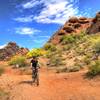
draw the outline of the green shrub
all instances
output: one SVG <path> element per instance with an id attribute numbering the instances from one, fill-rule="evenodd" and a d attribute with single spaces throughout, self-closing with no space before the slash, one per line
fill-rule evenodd
<path id="1" fill-rule="evenodd" d="M 57 49 L 55 45 L 48 43 L 44 45 L 44 48 L 45 50 L 56 51 Z"/>
<path id="2" fill-rule="evenodd" d="M 70 67 L 66 68 L 68 67 L 63 68 L 59 69 L 61 68 L 57 69 L 56 73 L 69 72 L 76 72 L 80 70 L 81 68 L 78 66 L 72 66 Z"/>
<path id="3" fill-rule="evenodd" d="M 62 37 L 60 41 L 64 44 L 72 43 L 76 41 L 75 40 L 74 36 L 69 34 L 70 35 L 66 35 Z"/>
<path id="4" fill-rule="evenodd" d="M 75 69 L 76 67 L 80 69 L 83 69 L 85 65 L 82 61 L 79 61 L 74 64 Z"/>
<path id="5" fill-rule="evenodd" d="M 0 77 L 4 72 L 4 68 L 0 68 Z"/>
<path id="6" fill-rule="evenodd" d="M 60 41 L 61 42 L 64 44 L 72 43 L 76 43 L 77 41 L 82 40 L 85 35 L 85 31 L 81 31 L 80 34 L 68 34 L 63 36 Z"/>
<path id="7" fill-rule="evenodd" d="M 68 68 L 64 67 L 66 68 L 58 69 L 57 68 L 56 73 L 61 73 L 68 72 Z"/>
<path id="8" fill-rule="evenodd" d="M 63 49 L 65 51 L 70 50 L 73 46 L 69 44 L 68 44 L 64 46 Z"/>
<path id="9" fill-rule="evenodd" d="M 58 66 L 66 64 L 62 61 L 62 58 L 57 56 L 58 57 L 54 56 L 56 57 L 53 56 L 50 60 L 50 66 Z"/>
<path id="10" fill-rule="evenodd" d="M 86 33 L 85 30 L 83 30 L 80 32 L 81 33 L 77 35 L 78 39 L 82 39 L 85 35 L 86 37 Z"/>
<path id="11" fill-rule="evenodd" d="M 93 76 L 100 75 L 100 61 L 98 60 L 94 62 L 94 64 L 93 62 L 89 68 L 88 75 Z"/>
<path id="12" fill-rule="evenodd" d="M 93 47 L 95 52 L 99 54 L 100 54 L 100 39 L 98 42 L 97 41 Z"/>
<path id="13" fill-rule="evenodd" d="M 89 56 L 85 56 L 84 58 L 84 62 L 87 66 L 88 65 L 91 63 L 91 60 Z"/>
<path id="14" fill-rule="evenodd" d="M 79 47 L 76 47 L 75 49 L 77 54 L 80 55 L 84 55 L 84 53 L 85 53 L 83 48 Z"/>
<path id="15" fill-rule="evenodd" d="M 23 67 L 27 66 L 27 62 L 25 57 L 21 56 L 14 56 L 14 58 L 13 56 L 9 62 L 9 65 L 16 65 L 14 66 L 18 65 L 18 67 Z"/>
<path id="16" fill-rule="evenodd" d="M 68 72 L 76 72 L 80 70 L 80 67 L 78 66 L 73 66 L 68 68 Z"/>
<path id="17" fill-rule="evenodd" d="M 49 51 L 47 51 L 46 56 L 47 58 L 51 58 L 53 56 L 53 52 Z"/>

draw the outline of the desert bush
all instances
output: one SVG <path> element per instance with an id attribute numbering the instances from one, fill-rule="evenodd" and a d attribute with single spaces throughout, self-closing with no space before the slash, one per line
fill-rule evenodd
<path id="1" fill-rule="evenodd" d="M 47 51 L 46 56 L 47 58 L 51 58 L 53 54 L 52 53 L 51 51 Z"/>
<path id="2" fill-rule="evenodd" d="M 83 69 L 85 65 L 82 61 L 79 61 L 74 64 L 75 68 L 78 67 L 76 68 Z"/>
<path id="3" fill-rule="evenodd" d="M 69 72 L 76 72 L 80 70 L 82 68 L 78 66 L 70 66 L 72 67 L 67 67 L 63 68 L 59 69 L 61 68 L 57 69 L 56 73 Z"/>
<path id="4" fill-rule="evenodd" d="M 80 70 L 80 67 L 78 66 L 70 66 L 72 67 L 68 67 L 68 72 L 76 72 Z"/>
<path id="5" fill-rule="evenodd" d="M 67 35 L 66 35 L 62 37 L 60 41 L 64 44 L 72 43 L 75 42 L 75 37 L 74 39 L 73 35 L 69 35 L 71 34 Z"/>
<path id="6" fill-rule="evenodd" d="M 39 57 L 37 56 L 42 56 L 46 54 L 46 51 L 42 49 L 38 48 L 39 49 L 34 49 L 30 51 L 27 53 L 27 57 L 30 58 L 34 56 Z"/>
<path id="7" fill-rule="evenodd" d="M 48 43 L 44 45 L 44 48 L 45 50 L 56 51 L 57 49 L 55 45 Z"/>
<path id="8" fill-rule="evenodd" d="M 64 46 L 63 49 L 64 51 L 69 50 L 73 47 L 73 46 L 69 44 L 68 46 L 68 44 Z"/>
<path id="9" fill-rule="evenodd" d="M 0 77 L 4 72 L 4 68 L 0 68 Z"/>
<path id="10" fill-rule="evenodd" d="M 48 50 L 46 53 L 46 57 L 48 58 L 52 58 L 56 55 L 58 57 L 62 56 L 62 48 L 60 51 L 59 47 L 56 51 L 52 51 Z"/>
<path id="11" fill-rule="evenodd" d="M 17 65 L 19 67 L 23 67 L 27 66 L 27 62 L 25 57 L 21 56 L 14 56 L 14 58 L 13 56 L 9 62 L 9 65 L 15 65 L 16 66 Z"/>
<path id="12" fill-rule="evenodd" d="M 81 31 L 80 34 L 74 34 L 74 38 L 76 39 L 76 44 L 79 44 L 77 45 L 84 43 L 88 40 L 88 36 L 85 31 Z"/>
<path id="13" fill-rule="evenodd" d="M 99 54 L 100 54 L 100 40 L 96 42 L 93 47 L 95 52 Z"/>
<path id="14" fill-rule="evenodd" d="M 58 69 L 57 68 L 56 73 L 63 73 L 68 71 L 68 68 L 64 67 L 66 68 Z"/>
<path id="15" fill-rule="evenodd" d="M 67 69 L 67 67 L 60 69 L 61 68 L 57 69 L 56 73 L 69 72 L 76 72 L 80 70 L 80 67 L 78 66 L 73 66 L 69 67 Z"/>
<path id="16" fill-rule="evenodd" d="M 86 65 L 89 65 L 91 62 L 91 60 L 89 56 L 85 56 L 83 60 Z"/>
<path id="17" fill-rule="evenodd" d="M 97 60 L 91 64 L 89 68 L 88 74 L 89 76 L 93 76 L 100 75 L 100 61 L 98 60 Z"/>
<path id="18" fill-rule="evenodd" d="M 85 39 L 83 37 L 87 36 L 86 35 L 85 31 L 81 31 L 80 34 L 68 34 L 63 36 L 60 41 L 61 42 L 64 44 L 72 43 L 76 43 L 77 41 Z"/>
<path id="19" fill-rule="evenodd" d="M 75 50 L 78 55 L 84 55 L 84 53 L 85 53 L 83 48 L 79 47 L 76 47 Z"/>
<path id="20" fill-rule="evenodd" d="M 55 57 L 57 56 L 54 57 L 54 56 L 50 59 L 49 63 L 50 61 L 50 66 L 57 66 L 64 65 L 66 64 L 62 61 L 62 57 L 57 57 L 59 56 Z"/>

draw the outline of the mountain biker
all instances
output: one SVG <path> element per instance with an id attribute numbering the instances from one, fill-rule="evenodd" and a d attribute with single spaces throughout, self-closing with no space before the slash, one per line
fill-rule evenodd
<path id="1" fill-rule="evenodd" d="M 34 72 L 35 74 L 38 70 L 38 66 L 39 68 L 38 63 L 37 57 L 33 56 L 31 61 L 32 73 L 32 78 L 34 83 L 35 81 L 35 77 Z"/>

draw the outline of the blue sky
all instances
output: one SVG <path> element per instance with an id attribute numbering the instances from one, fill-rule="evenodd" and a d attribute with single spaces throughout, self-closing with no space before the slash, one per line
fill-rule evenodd
<path id="1" fill-rule="evenodd" d="M 79 16 L 94 17 L 96 12 L 99 11 L 100 11 L 100 0 L 0 0 L 0 48 L 4 47 L 9 41 L 12 41 L 17 43 L 18 45 L 29 48 L 30 49 L 35 48 L 42 47 L 54 33 L 55 32 L 71 17 L 74 16 Z"/>

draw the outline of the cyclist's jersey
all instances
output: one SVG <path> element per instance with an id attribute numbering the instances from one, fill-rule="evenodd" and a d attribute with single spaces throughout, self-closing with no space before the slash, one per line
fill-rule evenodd
<path id="1" fill-rule="evenodd" d="M 31 66 L 36 68 L 38 63 L 38 61 L 37 60 L 33 60 L 32 58 L 31 62 L 32 64 L 33 65 Z"/>

